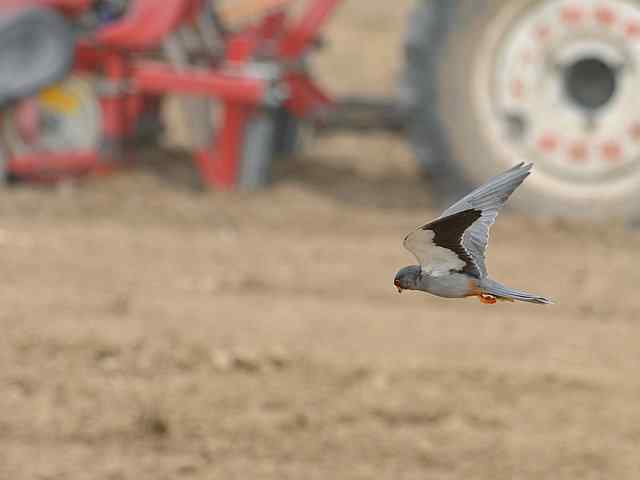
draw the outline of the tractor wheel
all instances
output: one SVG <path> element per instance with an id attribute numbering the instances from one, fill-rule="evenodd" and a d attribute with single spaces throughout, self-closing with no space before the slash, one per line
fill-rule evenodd
<path id="1" fill-rule="evenodd" d="M 87 152 L 99 150 L 102 144 L 102 110 L 93 82 L 89 79 L 76 75 L 72 75 L 63 81 L 44 89 L 37 95 L 18 101 L 4 111 L 0 128 L 0 139 L 1 149 L 0 156 L 2 180 L 12 183 L 21 179 L 7 170 L 7 163 L 10 158 L 37 153 Z M 58 178 L 42 173 L 39 178 Z"/>
<path id="2" fill-rule="evenodd" d="M 10 155 L 22 155 L 39 152 L 91 151 L 99 149 L 102 139 L 102 112 L 98 98 L 91 81 L 79 76 L 73 75 L 62 82 L 42 90 L 38 95 L 19 101 L 5 112 L 1 129 L 2 139 Z"/>
<path id="3" fill-rule="evenodd" d="M 630 221 L 640 218 L 640 98 L 637 94 L 640 83 L 640 2 L 631 0 L 493 0 L 481 2 L 473 0 L 423 0 L 412 17 L 406 48 L 408 61 L 407 83 L 410 105 L 414 106 L 412 139 L 419 160 L 424 167 L 448 170 L 469 184 L 480 184 L 494 174 L 522 161 L 535 163 L 536 171 L 513 198 L 512 205 L 529 213 L 588 218 L 594 220 L 619 219 Z"/>

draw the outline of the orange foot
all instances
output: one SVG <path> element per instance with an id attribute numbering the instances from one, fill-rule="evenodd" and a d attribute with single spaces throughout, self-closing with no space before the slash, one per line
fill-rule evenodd
<path id="1" fill-rule="evenodd" d="M 486 304 L 495 304 L 497 301 L 496 297 L 492 295 L 486 294 L 480 294 L 479 298 L 481 303 Z"/>

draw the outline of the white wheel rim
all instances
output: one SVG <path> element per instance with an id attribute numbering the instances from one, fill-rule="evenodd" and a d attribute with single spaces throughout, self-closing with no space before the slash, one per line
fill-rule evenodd
<path id="1" fill-rule="evenodd" d="M 24 139 L 17 124 L 16 114 L 17 108 L 10 112 L 4 125 L 4 134 L 9 148 L 12 153 L 17 155 L 40 151 L 56 152 L 93 150 L 99 147 L 101 136 L 101 110 L 97 96 L 89 82 L 78 77 L 73 77 L 46 90 L 37 97 L 29 100 L 35 102 L 36 113 L 38 117 L 39 129 L 37 138 L 30 140 Z M 53 92 L 47 97 L 47 91 Z"/>
<path id="2" fill-rule="evenodd" d="M 473 78 L 473 99 L 481 127 L 501 162 L 531 161 L 537 164 L 537 173 L 530 182 L 564 196 L 570 195 L 584 199 L 597 199 L 605 195 L 625 195 L 640 184 L 640 97 L 637 93 L 640 86 L 640 5 L 629 0 L 549 0 L 536 2 L 514 2 L 503 10 L 487 28 L 474 63 Z M 591 80 L 584 82 L 586 70 Z"/>

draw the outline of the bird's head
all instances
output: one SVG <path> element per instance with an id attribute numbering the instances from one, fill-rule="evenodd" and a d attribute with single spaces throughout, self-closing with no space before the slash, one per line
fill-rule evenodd
<path id="1" fill-rule="evenodd" d="M 419 265 L 414 265 L 405 267 L 398 271 L 396 275 L 394 280 L 394 284 L 400 294 L 404 290 L 414 290 L 418 289 L 417 283 L 421 275 L 422 270 Z"/>

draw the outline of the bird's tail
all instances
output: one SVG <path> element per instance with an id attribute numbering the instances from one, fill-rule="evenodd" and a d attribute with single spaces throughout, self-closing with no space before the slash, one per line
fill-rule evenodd
<path id="1" fill-rule="evenodd" d="M 483 292 L 494 296 L 498 298 L 509 300 L 514 300 L 539 304 L 553 304 L 554 302 L 549 298 L 509 288 L 495 281 L 488 279 L 483 279 L 483 280 L 480 286 Z"/>

